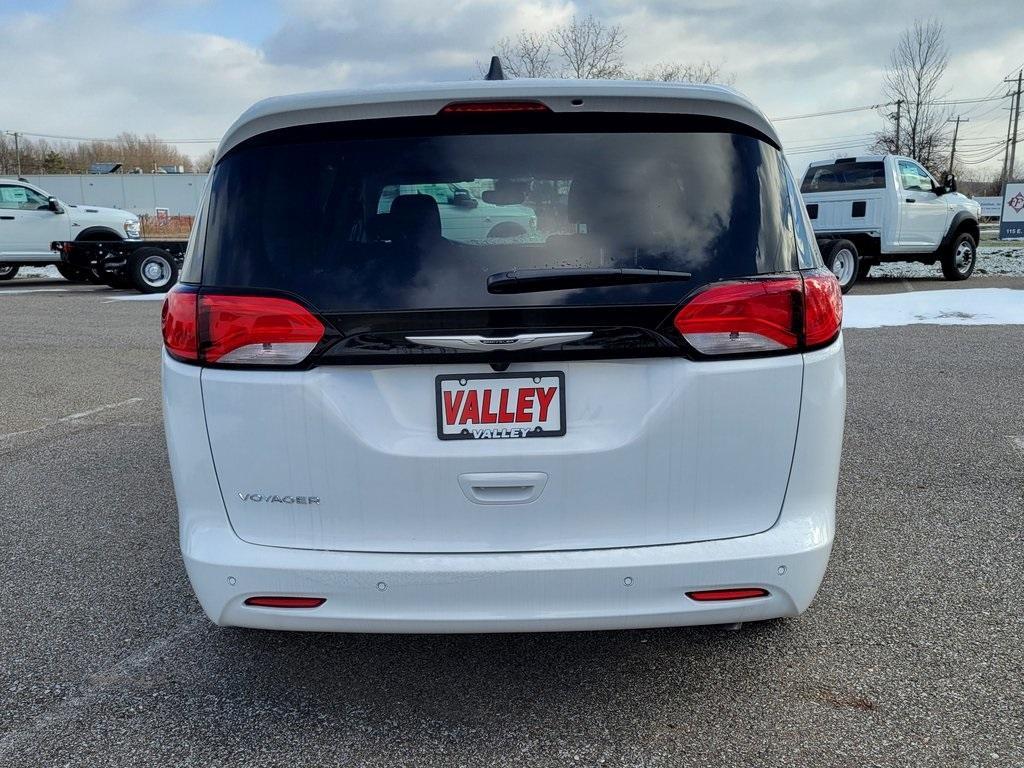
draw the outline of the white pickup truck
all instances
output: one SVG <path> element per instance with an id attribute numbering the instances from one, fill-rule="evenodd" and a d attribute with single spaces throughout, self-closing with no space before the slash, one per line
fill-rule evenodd
<path id="1" fill-rule="evenodd" d="M 943 274 L 947 280 L 966 280 L 975 268 L 979 232 L 980 204 L 957 192 L 955 177 L 948 173 L 941 185 L 917 162 L 910 158 L 893 155 L 874 155 L 815 162 L 808 167 L 801 186 L 801 193 L 825 263 L 831 267 L 845 293 L 875 265 L 884 262 L 918 262 L 926 264 L 941 264 Z"/>
<path id="2" fill-rule="evenodd" d="M 134 240 L 140 237 L 140 222 L 136 215 L 122 210 L 92 206 L 76 206 L 62 202 L 36 186 L 20 180 L 0 179 L 0 280 L 12 279 L 22 265 L 55 265 L 65 279 L 80 282 L 89 278 L 89 271 L 66 263 L 51 246 L 56 241 L 84 242 Z"/>

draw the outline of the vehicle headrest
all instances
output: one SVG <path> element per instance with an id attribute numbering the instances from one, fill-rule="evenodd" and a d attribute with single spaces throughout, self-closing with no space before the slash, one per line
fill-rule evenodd
<path id="1" fill-rule="evenodd" d="M 388 226 L 393 239 L 410 240 L 419 240 L 440 239 L 442 235 L 441 219 L 437 202 L 433 197 L 423 194 L 406 194 L 395 197 L 391 205 Z"/>

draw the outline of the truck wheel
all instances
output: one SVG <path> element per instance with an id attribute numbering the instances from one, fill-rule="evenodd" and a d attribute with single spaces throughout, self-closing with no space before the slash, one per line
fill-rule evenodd
<path id="1" fill-rule="evenodd" d="M 57 270 L 63 278 L 72 283 L 85 283 L 90 282 L 90 275 L 88 270 L 68 264 L 60 263 L 55 266 Z"/>
<path id="2" fill-rule="evenodd" d="M 826 265 L 832 270 L 839 282 L 842 293 L 847 293 L 855 284 L 859 274 L 860 257 L 855 245 L 847 240 L 841 239 L 833 242 L 824 260 Z"/>
<path id="3" fill-rule="evenodd" d="M 14 264 L 0 264 L 0 280 L 9 280 L 15 277 L 19 270 L 20 265 Z"/>
<path id="4" fill-rule="evenodd" d="M 132 254 L 129 263 L 129 275 L 132 283 L 136 289 L 143 293 L 166 292 L 178 279 L 178 269 L 170 255 L 161 248 L 153 247 L 141 247 Z"/>
<path id="5" fill-rule="evenodd" d="M 944 277 L 948 280 L 958 281 L 968 279 L 976 268 L 977 250 L 973 237 L 965 232 L 958 235 L 954 240 L 946 254 L 941 258 L 941 264 Z"/>

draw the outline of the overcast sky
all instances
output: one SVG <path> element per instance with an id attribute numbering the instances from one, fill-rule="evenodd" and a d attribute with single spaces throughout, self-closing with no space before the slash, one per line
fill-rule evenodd
<path id="1" fill-rule="evenodd" d="M 660 61 L 716 61 L 735 77 L 735 86 L 774 118 L 881 102 L 882 73 L 899 34 L 922 11 L 944 22 L 952 56 L 944 83 L 952 100 L 1004 94 L 1002 79 L 1024 63 L 1024 11 L 1021 0 L 990 0 L 974 5 L 938 0 L 925 3 L 896 0 L 805 0 L 791 3 L 766 0 L 674 0 L 577 2 L 494 0 L 372 0 L 67 0 L 0 0 L 0 66 L 6 74 L 0 97 L 0 129 L 78 137 L 108 137 L 122 131 L 154 134 L 174 142 L 217 139 L 242 110 L 261 98 L 284 93 L 400 82 L 473 78 L 496 40 L 524 28 L 541 31 L 573 16 L 591 12 L 608 23 L 622 25 L 628 35 L 627 62 L 637 68 Z M 811 159 L 855 152 L 881 124 L 878 114 L 867 111 L 829 117 L 777 123 L 796 171 Z M 969 157 L 984 158 L 988 146 L 1005 138 L 1007 102 L 983 102 L 955 107 L 972 121 L 961 129 L 961 145 Z M 214 144 L 187 143 L 180 149 L 197 156 Z"/>

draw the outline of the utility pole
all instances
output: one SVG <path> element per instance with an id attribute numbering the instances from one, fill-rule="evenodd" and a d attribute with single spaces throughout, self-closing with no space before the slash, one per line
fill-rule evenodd
<path id="1" fill-rule="evenodd" d="M 947 120 L 947 122 L 955 122 L 954 132 L 952 142 L 951 153 L 948 173 L 952 176 L 955 156 L 956 145 L 959 126 L 961 122 L 970 122 L 969 118 L 963 118 L 958 115 L 955 120 L 951 119 Z"/>
<path id="2" fill-rule="evenodd" d="M 1013 114 L 1013 122 L 1012 141 L 1010 145 L 1010 152 L 1006 178 L 1007 183 L 1014 179 L 1015 163 L 1015 153 L 1018 136 L 1018 128 L 1021 109 L 1022 77 L 1024 77 L 1024 70 L 1020 70 L 1016 82 L 1017 86 L 1016 93 L 1016 108 Z M 1013 82 L 1011 78 L 1003 82 Z"/>
<path id="3" fill-rule="evenodd" d="M 1007 181 L 1007 177 L 1011 144 L 1011 139 L 1014 116 L 1016 109 L 1016 93 L 1011 91 L 1007 94 L 1011 99 L 1009 110 L 1008 127 L 1007 131 L 1004 155 L 1004 162 L 1002 168 L 1000 179 L 1000 188 L 1004 188 Z"/>
<path id="4" fill-rule="evenodd" d="M 895 154 L 900 155 L 901 116 L 903 100 L 899 98 L 896 102 L 897 111 L 896 109 L 895 140 Z"/>
<path id="5" fill-rule="evenodd" d="M 21 169 L 20 146 L 19 142 L 20 138 L 20 132 L 12 131 L 7 131 L 8 134 L 14 137 L 16 160 L 17 176 L 21 177 Z"/>

